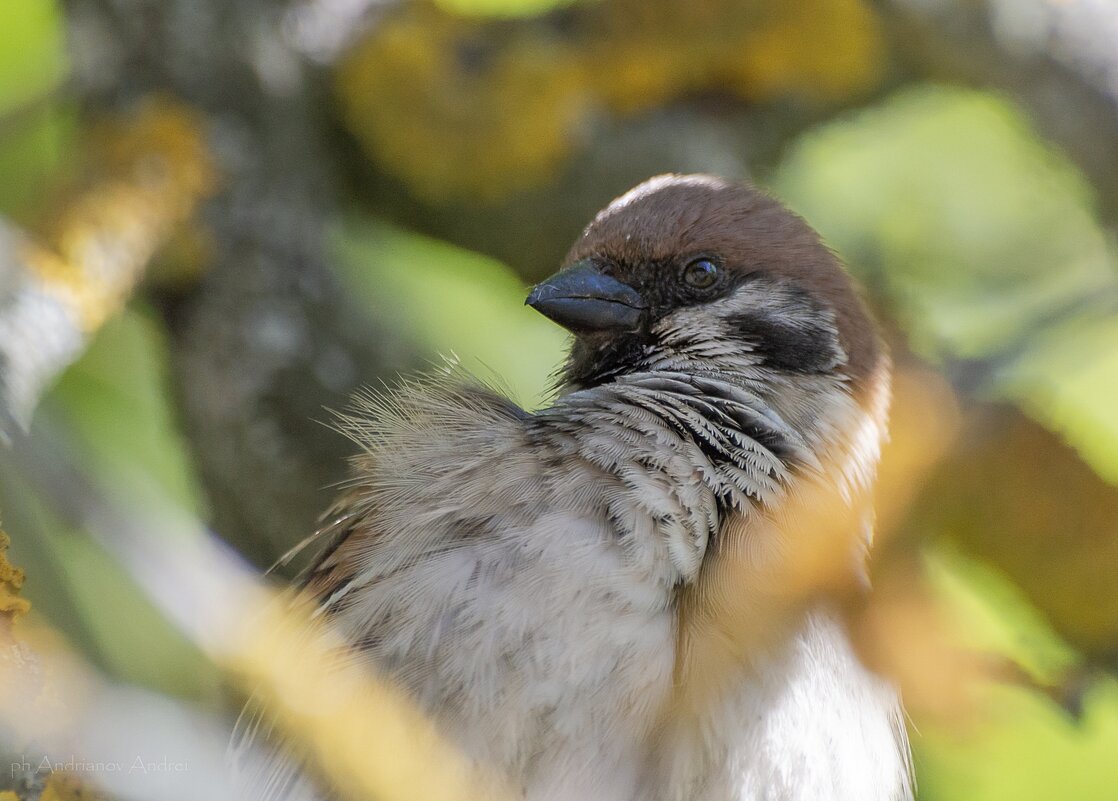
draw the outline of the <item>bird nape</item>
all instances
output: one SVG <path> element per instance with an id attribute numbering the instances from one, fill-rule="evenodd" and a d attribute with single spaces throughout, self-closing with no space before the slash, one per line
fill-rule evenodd
<path id="1" fill-rule="evenodd" d="M 432 377 L 356 401 L 341 427 L 360 447 L 351 481 L 321 539 L 326 543 L 302 586 L 360 663 L 399 686 L 469 760 L 498 776 L 513 798 L 529 801 L 898 801 L 912 797 L 907 740 L 897 694 L 859 663 L 837 612 L 838 597 L 863 584 L 863 562 L 871 537 L 871 492 L 887 413 L 890 365 L 871 318 L 842 266 L 806 223 L 757 189 L 703 175 L 650 178 L 600 211 L 573 246 L 561 271 L 534 288 L 526 302 L 574 335 L 559 394 L 549 407 L 531 414 L 465 375 Z M 274 800 L 334 798 L 330 786 L 281 747 L 247 783 L 243 797 Z"/>

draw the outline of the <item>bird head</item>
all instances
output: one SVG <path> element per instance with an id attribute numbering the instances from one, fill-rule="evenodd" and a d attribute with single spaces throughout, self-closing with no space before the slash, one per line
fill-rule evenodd
<path id="1" fill-rule="evenodd" d="M 843 266 L 807 223 L 760 190 L 705 175 L 664 175 L 650 179 L 613 201 L 596 216 L 567 254 L 562 271 L 534 287 L 526 303 L 574 333 L 574 342 L 561 378 L 570 391 L 594 387 L 630 374 L 663 370 L 716 375 L 747 386 L 818 450 L 860 448 L 864 452 L 850 470 L 873 473 L 888 393 L 887 356 L 868 313 Z"/>

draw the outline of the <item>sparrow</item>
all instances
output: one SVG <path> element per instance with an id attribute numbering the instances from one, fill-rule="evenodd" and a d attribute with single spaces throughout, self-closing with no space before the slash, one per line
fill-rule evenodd
<path id="1" fill-rule="evenodd" d="M 872 486 L 887 417 L 890 363 L 872 320 L 843 266 L 808 224 L 759 189 L 703 175 L 662 175 L 642 183 L 601 210 L 573 245 L 560 271 L 533 288 L 526 302 L 574 336 L 553 403 L 529 412 L 477 380 L 459 374 L 423 379 L 358 400 L 341 425 L 360 447 L 351 482 L 320 539 L 330 542 L 304 577 L 304 587 L 359 660 L 396 683 L 473 762 L 496 771 L 523 801 L 900 801 L 913 797 L 908 743 L 898 694 L 859 662 L 838 609 L 840 594 L 861 581 L 872 527 Z M 329 790 L 290 780 L 288 765 L 276 768 L 258 799 L 330 798 Z"/>

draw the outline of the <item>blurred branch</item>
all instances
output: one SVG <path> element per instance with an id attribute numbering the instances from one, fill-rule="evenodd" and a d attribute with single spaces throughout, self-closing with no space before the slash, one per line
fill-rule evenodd
<path id="1" fill-rule="evenodd" d="M 89 337 L 125 302 L 155 253 L 213 185 L 214 177 L 196 118 L 182 108 L 164 100 L 152 100 L 125 117 L 116 117 L 93 134 L 95 143 L 89 155 L 96 167 L 92 186 L 67 204 L 53 222 L 42 246 L 0 220 L 0 437 L 17 425 L 26 427 L 41 392 L 81 352 Z"/>

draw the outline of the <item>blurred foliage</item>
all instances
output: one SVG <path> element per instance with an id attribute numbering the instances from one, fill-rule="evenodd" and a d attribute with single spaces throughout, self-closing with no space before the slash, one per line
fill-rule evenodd
<path id="1" fill-rule="evenodd" d="M 1118 341 L 1118 321 L 1115 317 L 1113 290 L 1109 289 L 1090 301 L 1098 307 L 1063 321 L 1046 336 L 1038 339 L 1032 350 L 1004 372 L 1004 392 L 1038 421 L 1060 433 L 1110 485 L 1118 486 L 1118 405 L 1114 401 L 1118 387 L 1118 353 L 1113 345 Z"/>
<path id="2" fill-rule="evenodd" d="M 77 119 L 72 110 L 53 105 L 40 109 L 30 110 L 25 113 L 14 111 L 5 126 L 4 111 L 0 106 L 0 139 L 4 140 L 0 152 L 0 173 L 8 179 L 0 183 L 0 213 L 9 214 L 16 220 L 27 221 L 41 218 L 50 200 L 52 182 L 67 165 L 67 158 L 77 133 Z"/>
<path id="3" fill-rule="evenodd" d="M 484 206 L 557 191 L 553 182 L 581 152 L 601 147 L 607 160 L 625 161 L 625 148 L 602 146 L 603 131 L 683 108 L 703 135 L 671 142 L 700 164 L 748 163 L 736 126 L 747 116 L 766 132 L 773 108 L 823 121 L 766 152 L 785 152 L 778 162 L 750 166 L 824 234 L 860 277 L 889 330 L 899 366 L 893 445 L 883 471 L 878 606 L 865 622 L 907 664 L 921 800 L 928 801 L 1111 801 L 1118 796 L 1118 681 L 1098 678 L 1078 697 L 1068 682 L 1115 661 L 1118 650 L 1118 260 L 1113 230 L 1098 218 L 1096 176 L 1081 173 L 1041 135 L 1012 98 L 983 90 L 917 83 L 896 71 L 879 5 L 850 0 L 704 0 L 687 4 L 634 0 L 443 0 L 391 4 L 324 69 L 323 128 L 344 130 L 338 148 L 354 185 L 387 179 L 422 210 Z M 181 387 L 171 386 L 180 317 L 176 293 L 205 292 L 215 221 L 194 213 L 196 201 L 216 185 L 210 159 L 257 157 L 244 123 L 173 100 L 147 104 L 148 114 L 90 115 L 69 92 L 63 16 L 48 0 L 0 3 L 0 212 L 28 230 L 64 297 L 82 306 L 73 264 L 127 266 L 117 284 L 91 269 L 90 345 L 45 398 L 34 425 L 57 436 L 68 457 L 136 511 L 182 508 L 205 521 L 213 501 L 198 480 L 192 441 L 179 430 Z M 415 369 L 437 369 L 446 354 L 530 407 L 542 402 L 564 346 L 562 333 L 522 305 L 525 281 L 512 269 L 486 256 L 384 222 L 353 188 L 326 199 L 342 207 L 328 237 L 328 253 L 349 293 L 424 358 Z M 52 624 L 108 675 L 217 707 L 219 668 L 161 614 L 122 566 L 0 452 L 0 513 L 28 579 L 18 597 L 19 573 L 0 560 L 0 605 Z M 298 84 L 263 33 L 248 51 L 273 103 Z M 164 282 L 116 314 L 160 247 Z M 604 192 L 595 175 L 579 176 L 580 201 Z M 164 156 L 158 165 L 144 153 L 147 130 Z M 260 266 L 247 256 L 234 265 L 251 277 Z M 266 230 L 292 221 L 261 212 Z M 289 331 L 270 331 L 284 342 L 299 342 Z"/>
<path id="4" fill-rule="evenodd" d="M 47 617 L 112 675 L 179 695 L 215 698 L 217 672 L 151 605 L 120 565 L 39 496 L 26 479 L 0 460 L 0 507 L 24 534 L 11 548 L 17 562 L 34 576 L 23 593 Z M 171 409 L 167 383 L 167 343 L 154 317 L 132 309 L 104 326 L 81 359 L 70 369 L 43 402 L 42 418 L 67 429 L 72 456 L 139 509 L 155 510 L 169 504 L 202 512 L 201 496 Z"/>
<path id="5" fill-rule="evenodd" d="M 350 284 L 393 325 L 410 327 L 434 367 L 442 357 L 450 356 L 482 380 L 493 382 L 529 409 L 542 405 L 564 353 L 564 332 L 524 305 L 524 285 L 507 267 L 484 257 L 382 223 L 353 222 L 338 238 L 339 264 Z"/>
<path id="6" fill-rule="evenodd" d="M 992 406 L 972 416 L 961 436 L 961 443 L 932 476 L 910 518 L 910 527 L 924 527 L 925 537 L 944 536 L 1003 570 L 1025 593 L 1058 632 L 1085 656 L 1113 664 L 1118 656 L 1118 593 L 1115 588 L 1115 567 L 1118 563 L 1118 487 L 1101 479 L 1076 453 L 1056 436 L 1009 407 Z M 1006 464 L 1014 466 L 1004 482 L 992 486 L 987 477 L 998 474 Z"/>
<path id="7" fill-rule="evenodd" d="M 0 182 L 0 212 L 31 217 L 43 196 L 49 177 L 54 177 L 62 164 L 74 124 L 73 116 L 58 105 L 43 102 L 44 95 L 56 89 L 65 72 L 66 60 L 63 48 L 63 33 L 58 8 L 49 0 L 23 0 L 0 5 L 0 35 L 5 43 L 0 50 L 0 173 L 6 179 Z"/>
<path id="8" fill-rule="evenodd" d="M 600 0 L 519 25 L 460 17 L 423 2 L 402 4 L 350 51 L 337 73 L 337 90 L 349 129 L 375 163 L 405 181 L 416 194 L 434 200 L 465 196 L 486 202 L 547 180 L 577 145 L 590 137 L 595 117 L 605 112 L 638 113 L 692 93 L 723 93 L 756 102 L 794 94 L 821 102 L 867 91 L 879 80 L 882 45 L 874 17 L 860 0 L 775 1 L 707 0 L 685 4 L 639 0 Z"/>
<path id="9" fill-rule="evenodd" d="M 67 372 L 44 401 L 45 412 L 63 419 L 76 447 L 84 449 L 82 459 L 97 475 L 113 474 L 115 483 L 124 481 L 130 492 L 141 492 L 144 486 L 158 486 L 162 500 L 198 514 L 204 514 L 203 498 L 192 471 L 184 441 L 176 426 L 176 416 L 169 397 L 168 342 L 157 318 L 149 310 L 138 307 L 125 312 L 103 327 L 82 357 Z"/>
<path id="10" fill-rule="evenodd" d="M 464 16 L 479 16 L 510 17 L 531 16 L 573 4 L 578 0 L 436 0 L 437 5 L 450 12 Z"/>
<path id="11" fill-rule="evenodd" d="M 30 608 L 30 603 L 24 598 L 20 597 L 19 592 L 26 577 L 22 570 L 11 565 L 7 558 L 7 551 L 10 544 L 10 537 L 0 529 L 0 617 L 8 624 L 20 615 L 25 614 Z"/>
<path id="12" fill-rule="evenodd" d="M 81 782 L 77 779 L 61 772 L 50 775 L 39 801 L 104 801 L 105 796 L 92 790 L 88 785 Z"/>
<path id="13" fill-rule="evenodd" d="M 1014 399 L 1045 425 L 1063 433 L 1102 475 L 1118 485 L 1118 405 L 1112 401 L 1118 382 L 1118 351 L 1108 345 L 1118 340 L 1118 262 L 1113 243 L 1093 215 L 1091 192 L 1082 174 L 1037 139 L 1019 113 L 1002 100 L 980 93 L 944 88 L 926 88 L 901 95 L 857 118 L 827 126 L 802 141 L 773 179 L 777 190 L 813 222 L 871 286 L 903 329 L 913 350 L 954 370 L 966 371 L 988 396 Z"/>
<path id="14" fill-rule="evenodd" d="M 978 801 L 1050 801 L 1055 798 L 1082 801 L 1113 801 L 1118 781 L 1118 680 L 1111 678 L 1092 686 L 1079 719 L 1032 689 L 992 683 L 977 688 L 977 711 L 968 724 L 948 726 L 929 721 L 921 723 L 914 741 L 921 798 Z M 1074 651 L 1052 633 L 1011 583 L 989 567 L 964 558 L 952 549 L 938 548 L 929 557 L 931 579 L 942 602 L 956 621 L 956 629 L 967 645 L 1012 657 L 1041 675 L 1052 678 L 1076 659 Z"/>
<path id="15" fill-rule="evenodd" d="M 906 92 L 857 117 L 826 126 L 801 140 L 773 180 L 774 189 L 805 215 L 883 297 L 917 352 L 932 359 L 980 359 L 1007 347 L 1068 303 L 1115 290 L 1118 285 L 1108 241 L 1091 213 L 1091 189 L 1071 165 L 1037 140 L 1020 113 L 1000 99 L 982 93 L 939 87 Z"/>
<path id="16" fill-rule="evenodd" d="M 1034 136 L 1023 117 L 1004 101 L 985 94 L 941 87 L 907 92 L 860 116 L 823 127 L 800 142 L 775 176 L 774 185 L 843 252 L 906 334 L 908 345 L 985 398 L 1009 400 L 1076 447 L 1078 457 L 1053 434 L 1020 418 L 1011 407 L 991 408 L 968 422 L 961 442 L 939 471 L 907 524 L 930 536 L 947 535 L 1006 571 L 1076 647 L 1105 660 L 1118 651 L 1118 595 L 1113 580 L 1118 564 L 1118 369 L 1118 271 L 1113 243 L 1092 213 L 1091 192 L 1082 175 Z"/>
<path id="17" fill-rule="evenodd" d="M 0 110 L 6 111 L 31 101 L 55 87 L 65 73 L 66 59 L 63 47 L 64 34 L 58 6 L 49 0 L 22 0 L 18 3 L 6 3 L 0 7 L 0 28 L 3 32 L 6 46 L 0 48 Z"/>

